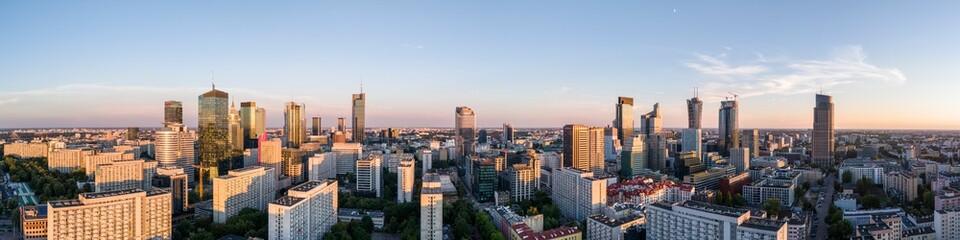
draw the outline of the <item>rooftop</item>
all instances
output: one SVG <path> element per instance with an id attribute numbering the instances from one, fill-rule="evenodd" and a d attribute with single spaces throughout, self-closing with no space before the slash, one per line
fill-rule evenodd
<path id="1" fill-rule="evenodd" d="M 784 222 L 770 220 L 766 219 L 755 218 L 751 218 L 741 224 L 741 227 L 744 227 L 756 229 L 775 232 L 782 228 L 786 223 Z"/>
<path id="2" fill-rule="evenodd" d="M 618 227 L 624 224 L 635 221 L 635 220 L 643 218 L 642 216 L 630 216 L 618 219 L 608 217 L 604 215 L 598 215 L 590 216 L 590 219 L 603 224 L 609 227 Z"/>
<path id="3" fill-rule="evenodd" d="M 135 193 L 144 192 L 143 190 L 136 188 L 130 188 L 132 189 L 127 189 L 111 191 L 99 192 L 87 193 L 83 193 L 82 192 L 81 197 L 85 199 L 93 199 L 109 197 Z"/>
<path id="4" fill-rule="evenodd" d="M 372 218 L 382 218 L 384 217 L 384 213 L 380 211 L 361 209 L 340 208 L 338 211 L 338 215 L 341 216 L 351 216 L 358 217 L 369 216 Z"/>
<path id="5" fill-rule="evenodd" d="M 274 204 L 284 206 L 292 206 L 304 200 L 304 198 L 295 197 L 289 196 L 284 196 L 279 198 L 272 201 L 271 200 L 271 204 Z"/>
<path id="6" fill-rule="evenodd" d="M 681 206 L 701 211 L 732 217 L 739 217 L 749 212 L 749 210 L 738 208 L 729 207 L 696 201 L 686 201 L 679 204 Z"/>
<path id="7" fill-rule="evenodd" d="M 903 230 L 902 235 L 902 237 L 919 236 L 919 235 L 934 234 L 935 230 L 931 227 L 924 227 L 920 228 L 916 228 Z"/>
<path id="8" fill-rule="evenodd" d="M 336 183 L 335 182 L 337 181 L 332 179 L 327 179 L 325 180 L 314 180 L 303 183 L 292 188 L 290 190 L 294 191 L 303 192 L 307 192 L 311 190 L 320 186 Z"/>

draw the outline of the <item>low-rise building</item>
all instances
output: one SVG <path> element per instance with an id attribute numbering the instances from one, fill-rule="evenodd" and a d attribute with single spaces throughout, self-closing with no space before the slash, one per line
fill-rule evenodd
<path id="1" fill-rule="evenodd" d="M 640 228 L 646 219 L 641 215 L 636 215 L 623 218 L 612 218 L 602 215 L 595 215 L 587 218 L 587 239 L 608 240 L 624 240 L 624 235 L 630 228 Z"/>
<path id="2" fill-rule="evenodd" d="M 374 224 L 374 229 L 382 229 L 385 221 L 384 214 L 382 211 L 369 210 L 365 209 L 361 209 L 339 208 L 337 216 L 339 221 L 342 222 L 361 221 L 363 217 L 368 216 L 370 217 Z"/>
<path id="3" fill-rule="evenodd" d="M 610 204 L 618 203 L 633 204 L 638 204 L 644 206 L 661 201 L 680 202 L 690 200 L 695 193 L 695 188 L 689 185 L 679 184 L 672 181 L 659 181 L 655 182 L 651 178 L 637 177 L 631 180 L 610 184 L 607 188 L 607 199 Z"/>
<path id="4" fill-rule="evenodd" d="M 23 206 L 19 208 L 20 214 L 20 237 L 25 240 L 38 240 L 47 239 L 47 205 L 40 205 L 38 206 Z"/>
<path id="5" fill-rule="evenodd" d="M 770 179 L 764 179 L 743 187 L 743 196 L 750 205 L 758 206 L 764 204 L 767 200 L 776 198 L 780 200 L 781 206 L 786 207 L 794 206 L 793 205 L 795 198 L 794 196 L 795 192 L 795 184 L 788 182 L 777 182 Z"/>

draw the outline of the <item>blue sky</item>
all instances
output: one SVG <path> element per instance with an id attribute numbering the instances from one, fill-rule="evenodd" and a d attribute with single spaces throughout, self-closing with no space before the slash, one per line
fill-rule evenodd
<path id="1" fill-rule="evenodd" d="M 718 102 L 731 91 L 740 95 L 742 128 L 811 128 L 815 92 L 822 91 L 835 97 L 837 128 L 960 128 L 960 112 L 955 95 L 960 88 L 960 14 L 960 3 L 789 2 L 755 1 L 709 3 L 669 1 L 650 3 L 619 1 L 601 3 L 576 1 L 484 2 L 306 2 L 202 1 L 139 2 L 99 1 L 69 2 L 3 1 L 0 10 L 0 127 L 157 127 L 162 120 L 162 101 L 171 99 L 183 101 L 186 124 L 195 127 L 197 95 L 209 89 L 212 70 L 217 87 L 230 93 L 237 101 L 255 101 L 267 109 L 269 126 L 281 126 L 283 101 L 305 102 L 309 114 L 323 117 L 325 126 L 334 126 L 336 117 L 349 117 L 350 94 L 358 92 L 362 76 L 368 98 L 368 126 L 452 126 L 455 106 L 470 105 L 477 113 L 480 126 L 498 126 L 507 121 L 519 127 L 559 127 L 567 123 L 610 125 L 617 95 L 636 97 L 636 114 L 647 112 L 660 101 L 666 127 L 685 127 L 684 101 L 698 85 L 705 100 L 704 127 L 716 127 Z"/>

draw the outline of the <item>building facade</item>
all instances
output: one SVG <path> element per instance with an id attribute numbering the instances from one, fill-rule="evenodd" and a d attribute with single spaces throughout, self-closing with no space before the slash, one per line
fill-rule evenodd
<path id="1" fill-rule="evenodd" d="M 722 101 L 719 113 L 719 138 L 717 142 L 718 148 L 722 156 L 728 156 L 731 148 L 740 147 L 740 137 L 738 117 L 738 100 L 729 100 L 727 101 Z"/>
<path id="2" fill-rule="evenodd" d="M 440 176 L 436 174 L 430 173 L 423 176 L 420 200 L 420 240 L 440 240 L 444 239 L 443 234 L 443 192 L 441 186 Z"/>
<path id="3" fill-rule="evenodd" d="M 470 108 L 466 106 L 456 107 L 455 116 L 455 140 L 457 151 L 458 149 L 457 159 L 462 159 L 464 164 L 468 158 L 464 157 L 475 153 L 477 124 L 476 121 L 476 113 Z"/>
<path id="4" fill-rule="evenodd" d="M 813 162 L 821 166 L 832 166 L 834 162 L 835 140 L 834 133 L 834 108 L 831 96 L 818 94 L 816 96 L 816 105 L 814 109 L 813 143 L 812 146 L 812 158 Z"/>
<path id="5" fill-rule="evenodd" d="M 369 193 L 378 197 L 382 197 L 382 171 L 383 157 L 380 155 L 370 155 L 360 160 L 356 161 L 356 177 L 357 191 Z"/>
<path id="6" fill-rule="evenodd" d="M 329 232 L 332 226 L 338 222 L 338 181 L 331 179 L 316 181 L 309 181 L 291 188 L 286 195 L 270 202 L 268 206 L 268 239 L 319 239 L 323 237 L 324 233 Z"/>
<path id="7" fill-rule="evenodd" d="M 250 208 L 260 210 L 266 210 L 268 203 L 272 200 L 275 193 L 277 174 L 275 169 L 269 167 L 253 166 L 229 171 L 228 174 L 213 179 L 213 221 L 217 223 L 225 223 L 228 218 L 234 216 L 244 208 Z"/>
<path id="8" fill-rule="evenodd" d="M 169 192 L 157 189 L 148 192 L 138 189 L 127 189 L 123 190 L 80 194 L 77 200 L 52 201 L 47 203 L 47 239 L 53 240 L 62 239 L 170 239 L 172 234 L 172 225 L 171 196 Z"/>
<path id="9" fill-rule="evenodd" d="M 413 159 L 406 160 L 400 161 L 397 167 L 397 201 L 400 203 L 411 202 L 413 198 L 413 191 L 415 175 L 415 167 L 416 165 Z"/>

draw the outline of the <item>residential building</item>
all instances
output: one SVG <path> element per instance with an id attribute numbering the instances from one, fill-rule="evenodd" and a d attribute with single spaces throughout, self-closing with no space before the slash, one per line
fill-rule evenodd
<path id="1" fill-rule="evenodd" d="M 429 173 L 423 176 L 421 193 L 420 198 L 420 239 L 425 240 L 440 240 L 444 239 L 443 234 L 443 191 L 441 187 L 441 182 L 439 174 Z"/>
<path id="2" fill-rule="evenodd" d="M 4 148 L 3 149 L 5 155 L 11 155 L 16 156 L 22 158 L 34 158 L 47 157 L 50 150 L 48 149 L 50 148 L 47 143 L 32 143 L 15 142 L 3 144 Z"/>
<path id="3" fill-rule="evenodd" d="M 585 171 L 590 171 L 603 172 L 604 166 L 603 128 L 595 127 L 589 127 L 577 124 L 563 126 L 563 162 L 562 167 L 570 167 Z"/>
<path id="4" fill-rule="evenodd" d="M 288 177 L 293 184 L 303 182 L 303 164 L 300 150 L 296 148 L 285 148 L 281 151 L 282 165 L 281 163 L 280 175 Z"/>
<path id="5" fill-rule="evenodd" d="M 587 233 L 588 239 L 605 240 L 625 240 L 624 235 L 629 229 L 642 227 L 644 223 L 645 219 L 642 215 L 625 217 L 623 218 L 612 218 L 602 215 L 595 215 L 587 218 Z"/>
<path id="6" fill-rule="evenodd" d="M 227 219 L 239 213 L 242 208 L 250 208 L 260 210 L 266 210 L 268 203 L 273 200 L 275 193 L 277 174 L 275 169 L 269 167 L 253 166 L 228 171 L 228 174 L 213 179 L 213 221 L 217 223 L 225 223 Z"/>
<path id="7" fill-rule="evenodd" d="M 364 158 L 356 161 L 356 181 L 357 191 L 368 193 L 377 197 L 382 197 L 382 169 L 383 159 L 381 155 L 372 154 Z"/>
<path id="8" fill-rule="evenodd" d="M 159 188 L 163 189 L 171 193 L 172 204 L 173 204 L 172 210 L 174 215 L 178 215 L 188 210 L 189 203 L 188 202 L 188 190 L 189 192 L 188 178 L 183 169 L 178 167 L 158 167 L 156 171 L 157 175 L 153 179 L 153 186 Z"/>
<path id="9" fill-rule="evenodd" d="M 413 198 L 413 192 L 415 173 L 415 161 L 411 159 L 400 161 L 400 162 L 397 168 L 397 201 L 400 203 L 411 202 Z"/>
<path id="10" fill-rule="evenodd" d="M 129 160 L 117 161 L 107 164 L 98 165 L 96 168 L 96 176 L 94 177 L 95 189 L 96 192 L 102 192 L 136 188 L 148 191 L 152 190 L 152 179 L 156 172 L 157 165 L 157 161 Z"/>
<path id="11" fill-rule="evenodd" d="M 909 172 L 892 171 L 885 174 L 884 181 L 884 187 L 888 192 L 897 194 L 889 194 L 892 196 L 900 198 L 900 202 L 911 202 L 917 199 L 917 188 L 921 183 L 921 179 L 915 175 Z"/>
<path id="12" fill-rule="evenodd" d="M 82 149 L 55 149 L 49 152 L 47 161 L 48 169 L 57 171 L 63 173 L 70 173 L 75 170 L 82 168 L 87 155 L 92 154 L 92 151 L 86 151 Z"/>
<path id="13" fill-rule="evenodd" d="M 385 219 L 384 211 L 379 211 L 364 209 L 360 209 L 340 208 L 337 214 L 337 218 L 339 222 L 349 223 L 354 221 L 358 222 L 362 221 L 364 217 L 368 217 L 372 220 L 373 224 L 375 230 L 381 230 L 383 227 Z"/>
<path id="14" fill-rule="evenodd" d="M 717 239 L 727 240 L 740 239 L 787 239 L 788 230 L 786 222 L 777 221 L 755 218 L 751 218 L 750 210 L 729 207 L 694 201 L 687 201 L 678 203 L 661 202 L 652 204 L 647 210 L 646 228 L 648 229 L 647 237 L 653 239 L 706 239 L 710 240 Z"/>
<path id="15" fill-rule="evenodd" d="M 48 216 L 47 205 L 28 205 L 19 207 L 20 225 L 19 233 L 23 240 L 45 240 L 48 236 L 47 223 L 48 225 Z"/>
<path id="16" fill-rule="evenodd" d="M 782 221 L 773 220 L 758 218 L 751 218 L 737 226 L 737 240 L 760 240 L 783 239 L 787 239 L 789 233 L 788 224 Z"/>
<path id="17" fill-rule="evenodd" d="M 642 206 L 646 206 L 653 203 L 662 201 L 679 202 L 690 200 L 695 192 L 695 188 L 689 185 L 679 184 L 672 181 L 654 181 L 652 178 L 639 177 L 632 179 L 610 184 L 607 188 L 607 199 L 608 203 L 621 204 L 628 204 Z"/>
<path id="18" fill-rule="evenodd" d="M 737 173 L 743 172 L 749 169 L 751 161 L 750 160 L 750 148 L 731 148 L 730 151 L 730 156 L 728 162 L 734 165 Z"/>
<path id="19" fill-rule="evenodd" d="M 291 188 L 284 196 L 270 202 L 268 206 L 268 239 L 319 239 L 323 237 L 324 233 L 329 232 L 331 228 L 338 220 L 338 182 L 332 179 L 309 181 Z"/>
<path id="20" fill-rule="evenodd" d="M 336 153 L 336 159 L 337 175 L 344 175 L 348 173 L 355 173 L 356 163 L 361 157 L 362 153 L 362 145 L 359 143 L 334 143 L 332 147 L 332 152 Z"/>
<path id="21" fill-rule="evenodd" d="M 594 173 L 571 168 L 554 169 L 552 192 L 552 199 L 563 215 L 578 221 L 585 220 L 589 215 L 600 214 L 607 201 L 607 179 L 595 178 Z"/>
<path id="22" fill-rule="evenodd" d="M 336 153 L 332 152 L 325 152 L 323 153 L 315 153 L 312 157 L 308 158 L 307 164 L 308 180 L 315 181 L 327 179 L 331 179 L 336 178 L 337 164 Z"/>
<path id="23" fill-rule="evenodd" d="M 742 188 L 743 196 L 749 205 L 759 206 L 774 198 L 779 199 L 783 207 L 788 208 L 792 206 L 796 198 L 794 197 L 795 191 L 795 184 L 788 182 L 778 182 L 768 179 L 761 179 L 745 186 Z"/>
<path id="24" fill-rule="evenodd" d="M 259 141 L 259 147 L 258 151 L 259 165 L 265 167 L 269 167 L 274 169 L 278 172 L 277 176 L 278 178 L 282 176 L 283 164 L 283 152 L 282 141 L 276 137 L 272 139 L 263 141 Z"/>
<path id="25" fill-rule="evenodd" d="M 172 206 L 170 193 L 164 190 L 156 189 L 149 191 L 138 189 L 126 189 L 122 190 L 80 194 L 77 200 L 69 200 L 51 201 L 47 203 L 47 239 L 54 240 L 65 239 L 172 239 Z"/>
<path id="26" fill-rule="evenodd" d="M 878 184 L 884 183 L 883 176 L 884 178 L 884 170 L 880 163 L 881 162 L 865 159 L 848 159 L 843 162 L 839 168 L 838 175 L 842 176 L 843 172 L 850 171 L 854 181 L 864 178 L 870 179 L 873 183 Z"/>
<path id="27" fill-rule="evenodd" d="M 936 235 L 936 239 L 940 240 L 951 239 L 960 239 L 960 208 L 954 208 L 952 209 L 945 209 L 934 211 L 934 221 L 933 225 Z"/>

